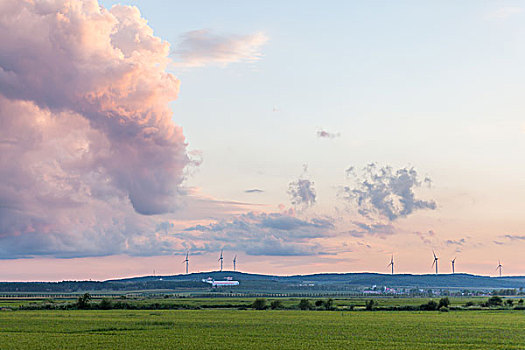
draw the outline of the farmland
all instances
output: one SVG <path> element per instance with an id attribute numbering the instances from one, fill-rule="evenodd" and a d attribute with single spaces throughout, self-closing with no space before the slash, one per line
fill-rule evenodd
<path id="1" fill-rule="evenodd" d="M 417 312 L 393 312 L 285 311 L 269 310 L 265 311 L 216 309 L 212 310 L 128 310 L 8 311 L 0 312 L 0 348 L 11 349 L 37 348 L 42 349 L 122 348 L 131 349 L 170 349 L 174 348 L 197 349 L 304 349 L 315 347 L 322 349 L 351 348 L 384 349 L 427 349 L 432 347 L 442 349 L 525 349 L 525 311 L 519 311 Z"/>

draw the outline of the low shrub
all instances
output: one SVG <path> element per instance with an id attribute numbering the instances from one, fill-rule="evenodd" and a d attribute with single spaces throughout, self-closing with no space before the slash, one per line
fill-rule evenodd
<path id="1" fill-rule="evenodd" d="M 420 306 L 420 310 L 429 311 L 433 311 L 438 309 L 438 302 L 437 304 L 434 300 L 430 300 L 429 302 Z"/>
<path id="2" fill-rule="evenodd" d="M 274 310 L 277 309 L 282 309 L 283 307 L 283 305 L 281 301 L 279 300 L 275 300 L 271 302 L 270 307 L 270 308 Z"/>
<path id="3" fill-rule="evenodd" d="M 267 307 L 267 303 L 266 299 L 262 298 L 257 298 L 252 304 L 252 308 L 256 309 L 257 310 L 265 310 Z"/>
<path id="4" fill-rule="evenodd" d="M 308 310 L 312 309 L 312 305 L 310 301 L 307 299 L 301 299 L 298 306 L 300 310 Z"/>

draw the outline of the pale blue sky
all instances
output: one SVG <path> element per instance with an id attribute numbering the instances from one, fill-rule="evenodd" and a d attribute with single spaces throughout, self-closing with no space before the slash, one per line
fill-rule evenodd
<path id="1" fill-rule="evenodd" d="M 245 35 L 262 31 L 270 40 L 260 49 L 264 57 L 254 62 L 195 68 L 172 69 L 181 81 L 180 97 L 173 105 L 176 122 L 183 126 L 191 149 L 203 150 L 204 163 L 192 182 L 215 196 L 240 199 L 244 188 L 261 187 L 272 192 L 276 201 L 285 201 L 287 180 L 301 174 L 301 165 L 306 163 L 319 186 L 331 187 L 348 165 L 362 166 L 372 161 L 400 166 L 410 164 L 433 178 L 436 187 L 452 187 L 473 186 L 480 192 L 493 183 L 500 170 L 517 181 L 522 177 L 513 174 L 525 170 L 521 160 L 525 146 L 522 90 L 524 78 L 524 12 L 517 11 L 524 2 L 438 1 L 366 2 L 334 1 L 322 4 L 314 1 L 269 1 L 262 3 L 235 1 L 120 1 L 138 6 L 156 34 L 176 46 L 181 34 L 190 30 L 209 29 L 217 33 Z M 317 140 L 316 131 L 321 128 L 341 133 L 341 137 L 331 140 Z M 275 105 L 280 112 L 271 112 Z"/>
<path id="2" fill-rule="evenodd" d="M 189 150 L 202 152 L 202 163 L 184 185 L 198 188 L 200 198 L 178 212 L 145 217 L 155 224 L 140 226 L 137 232 L 157 233 L 155 227 L 164 227 L 172 245 L 162 241 L 160 254 L 154 246 L 150 253 L 159 273 L 173 273 L 173 256 L 166 255 L 166 251 L 183 254 L 194 241 L 202 243 L 195 257 L 196 269 L 209 270 L 222 246 L 230 244 L 227 254 L 238 254 L 244 271 L 285 274 L 290 273 L 361 271 L 389 272 L 386 266 L 393 252 L 401 272 L 431 273 L 431 249 L 437 250 L 444 264 L 458 254 L 458 270 L 484 274 L 494 273 L 499 258 L 509 274 L 523 274 L 525 266 L 521 253 L 525 247 L 525 161 L 525 1 L 170 1 L 166 0 L 102 1 L 107 8 L 116 3 L 137 6 L 156 36 L 171 43 L 173 61 L 181 61 L 176 51 L 192 31 L 208 30 L 204 40 L 196 44 L 231 43 L 267 38 L 247 59 L 232 59 L 224 64 L 211 61 L 197 68 L 173 64 L 169 69 L 182 82 L 178 99 L 171 104 L 174 122 L 183 127 Z M 342 188 L 349 183 L 344 172 L 350 165 L 360 169 L 373 162 L 395 168 L 415 167 L 421 180 L 428 175 L 433 183 L 431 188 L 412 186 L 403 194 L 416 209 L 388 220 L 381 210 L 376 218 L 360 216 L 341 199 Z M 313 180 L 318 200 L 311 208 L 283 213 L 292 206 L 287 190 L 299 178 Z M 338 135 L 333 138 L 321 138 L 316 135 L 321 129 Z M 240 207 L 227 201 L 251 203 L 254 207 Z M 278 262 L 272 255 L 272 249 L 284 252 Z M 359 231 L 366 222 L 379 230 Z M 112 267 L 112 255 L 99 261 Z M 117 235 L 126 236 L 126 229 L 116 228 Z M 263 193 L 244 193 L 257 187 Z M 236 236 L 248 246 L 236 245 Z M 207 202 L 201 198 L 213 198 L 221 202 Z M 220 225 L 209 217 L 225 220 Z M 236 209 L 247 216 L 232 215 Z M 246 214 L 249 208 L 260 212 Z M 111 225 L 100 232 L 114 230 Z"/>

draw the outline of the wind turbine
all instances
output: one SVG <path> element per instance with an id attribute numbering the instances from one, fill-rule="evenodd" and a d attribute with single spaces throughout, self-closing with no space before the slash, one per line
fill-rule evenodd
<path id="1" fill-rule="evenodd" d="M 188 274 L 189 258 L 189 251 L 187 251 L 185 259 L 185 260 L 182 262 L 186 264 L 186 274 Z"/>
<path id="2" fill-rule="evenodd" d="M 236 269 L 236 254 L 233 259 L 233 270 L 235 273 Z"/>
<path id="3" fill-rule="evenodd" d="M 501 265 L 500 260 L 498 260 L 498 265 L 496 269 L 497 271 L 499 268 L 499 277 L 502 277 L 502 263 Z"/>
<path id="4" fill-rule="evenodd" d="M 386 266 L 389 267 L 391 266 L 391 274 L 394 275 L 394 261 L 393 254 L 392 254 L 390 263 Z"/>
<path id="5" fill-rule="evenodd" d="M 217 260 L 220 261 L 220 272 L 222 272 L 223 268 L 223 251 L 221 248 L 220 258 Z"/>
<path id="6" fill-rule="evenodd" d="M 438 272 L 438 258 L 435 253 L 433 249 L 433 254 L 434 258 L 432 266 L 433 268 L 435 264 L 435 269 L 436 271 L 435 273 L 437 276 Z"/>
<path id="7" fill-rule="evenodd" d="M 453 260 L 451 260 L 452 268 L 452 272 L 454 275 L 455 271 L 455 264 L 456 256 Z"/>

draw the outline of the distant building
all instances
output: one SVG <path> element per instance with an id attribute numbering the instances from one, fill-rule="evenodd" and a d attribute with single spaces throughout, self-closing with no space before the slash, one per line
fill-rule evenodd
<path id="1" fill-rule="evenodd" d="M 226 277 L 224 281 L 216 281 L 212 278 L 210 277 L 206 279 L 202 279 L 202 282 L 207 283 L 212 285 L 212 287 L 218 287 L 231 286 L 235 286 L 239 285 L 239 281 L 234 281 L 232 277 Z"/>

